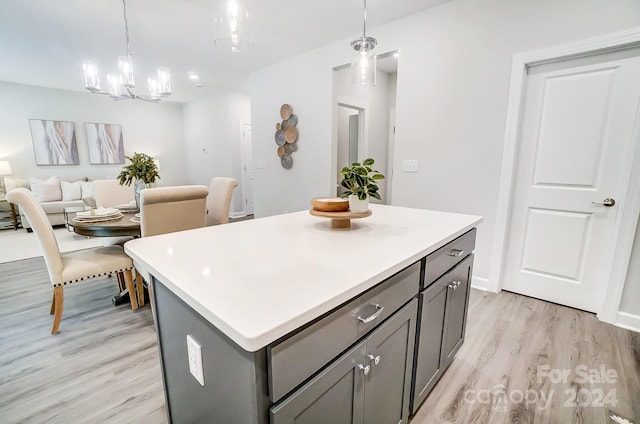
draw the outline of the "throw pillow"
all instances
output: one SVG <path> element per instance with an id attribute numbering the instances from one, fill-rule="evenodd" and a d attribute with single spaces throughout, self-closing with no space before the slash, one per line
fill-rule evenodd
<path id="1" fill-rule="evenodd" d="M 56 176 L 53 176 L 45 181 L 43 181 L 33 177 L 29 180 L 32 192 L 39 202 L 59 201 L 62 200 L 62 193 L 60 183 Z"/>
<path id="2" fill-rule="evenodd" d="M 83 199 L 90 198 L 94 198 L 94 187 L 93 182 L 88 182 L 80 181 L 81 189 L 81 198 Z"/>
<path id="3" fill-rule="evenodd" d="M 60 181 L 62 192 L 62 200 L 66 201 L 79 200 L 82 198 L 82 193 L 80 181 L 72 182 Z"/>

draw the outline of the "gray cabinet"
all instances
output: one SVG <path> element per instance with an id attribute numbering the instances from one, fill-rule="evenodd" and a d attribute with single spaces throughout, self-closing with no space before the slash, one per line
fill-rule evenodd
<path id="1" fill-rule="evenodd" d="M 300 388 L 270 409 L 272 424 L 355 423 L 377 424 L 406 423 L 409 415 L 409 400 L 417 314 L 417 302 L 415 298 L 372 332 L 372 333 L 341 356 Z"/>
<path id="2" fill-rule="evenodd" d="M 455 355 L 462 345 L 464 341 L 466 327 L 470 287 L 470 282 L 472 273 L 473 255 L 470 255 L 451 271 L 447 294 L 447 302 L 445 314 L 441 360 L 444 364 L 444 368 L 447 368 L 453 360 Z"/>
<path id="3" fill-rule="evenodd" d="M 469 297 L 473 255 L 468 255 L 465 259 L 422 291 L 420 295 L 419 326 L 415 359 L 414 381 L 412 395 L 411 411 L 415 412 L 428 395 L 452 361 L 455 355 L 462 345 L 464 340 Z"/>

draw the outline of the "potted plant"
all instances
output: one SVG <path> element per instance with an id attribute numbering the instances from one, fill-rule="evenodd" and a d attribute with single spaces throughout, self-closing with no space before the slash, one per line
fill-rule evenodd
<path id="1" fill-rule="evenodd" d="M 134 197 L 139 210 L 139 195 L 140 191 L 156 181 L 156 179 L 160 179 L 156 162 L 152 157 L 143 153 L 138 153 L 136 151 L 132 157 L 125 156 L 131 163 L 128 165 L 124 166 L 117 178 L 120 184 L 130 186 L 133 181 L 135 181 L 134 192 Z"/>
<path id="2" fill-rule="evenodd" d="M 349 201 L 350 211 L 354 213 L 365 213 L 368 209 L 370 196 L 381 201 L 380 196 L 378 192 L 379 188 L 377 182 L 385 178 L 379 171 L 373 169 L 374 159 L 368 158 L 361 163 L 355 162 L 349 167 L 344 167 L 341 171 L 342 179 L 340 184 L 345 190 L 340 197 L 348 197 Z"/>

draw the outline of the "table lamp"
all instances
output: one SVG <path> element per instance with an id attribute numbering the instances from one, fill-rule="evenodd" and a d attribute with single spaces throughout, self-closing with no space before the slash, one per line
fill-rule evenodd
<path id="1" fill-rule="evenodd" d="M 0 176 L 2 179 L 2 183 L 0 186 L 1 193 L 5 194 L 6 192 L 6 188 L 4 180 L 4 176 L 8 175 L 12 175 L 12 172 L 11 167 L 9 161 L 0 161 Z"/>

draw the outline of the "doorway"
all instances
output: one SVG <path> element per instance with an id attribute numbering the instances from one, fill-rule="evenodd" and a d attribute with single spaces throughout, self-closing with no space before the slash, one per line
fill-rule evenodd
<path id="1" fill-rule="evenodd" d="M 254 172 L 252 156 L 252 136 L 251 123 L 247 121 L 243 121 L 241 122 L 242 170 L 242 193 L 243 215 L 254 215 L 254 205 L 253 186 Z"/>
<path id="2" fill-rule="evenodd" d="M 375 87 L 356 87 L 351 85 L 350 68 L 348 64 L 334 68 L 333 89 L 334 109 L 332 153 L 332 176 L 330 192 L 334 195 L 340 195 L 341 189 L 339 182 L 341 178 L 340 171 L 343 167 L 354 162 L 360 162 L 369 157 L 375 160 L 374 168 L 386 176 L 380 187 L 381 202 L 371 198 L 372 202 L 390 204 L 393 173 L 392 163 L 393 145 L 395 134 L 395 115 L 398 65 L 398 51 L 377 55 L 377 83 Z"/>
<path id="3" fill-rule="evenodd" d="M 367 106 L 362 104 L 358 105 L 352 104 L 356 101 L 341 100 L 338 102 L 337 121 L 338 130 L 337 135 L 337 181 L 341 179 L 340 172 L 343 167 L 348 166 L 355 162 L 362 160 L 362 152 L 367 151 L 364 145 L 365 137 L 365 123 Z M 335 195 L 340 196 L 344 189 L 337 183 Z"/>
<path id="4" fill-rule="evenodd" d="M 554 302 L 598 313 L 599 319 L 614 323 L 627 270 L 640 207 L 638 158 L 640 84 L 632 77 L 640 72 L 640 31 L 635 30 L 545 50 L 514 56 L 494 252 L 492 263 L 492 285 Z"/>

